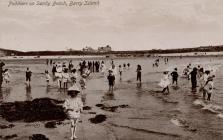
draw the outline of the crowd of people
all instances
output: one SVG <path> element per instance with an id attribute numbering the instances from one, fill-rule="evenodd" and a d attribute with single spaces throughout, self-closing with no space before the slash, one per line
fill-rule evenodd
<path id="1" fill-rule="evenodd" d="M 99 73 L 107 79 L 108 83 L 108 90 L 112 93 L 114 89 L 117 76 L 122 80 L 123 72 L 130 69 L 130 63 L 124 63 L 121 65 L 116 66 L 113 60 L 109 61 L 110 63 L 106 65 L 104 61 L 88 61 L 82 60 L 76 67 L 71 60 L 68 62 L 55 61 L 46 59 L 46 65 L 50 65 L 51 70 L 51 74 L 47 68 L 44 73 L 47 87 L 51 85 L 51 81 L 56 81 L 59 89 L 65 89 L 69 97 L 65 101 L 63 106 L 71 122 L 71 139 L 77 138 L 75 133 L 77 124 L 83 105 L 83 100 L 77 96 L 79 92 L 81 95 L 85 95 L 85 90 L 87 87 L 87 80 L 89 76 L 93 73 Z M 191 81 L 192 92 L 196 92 L 197 87 L 199 82 L 200 91 L 203 95 L 203 98 L 210 101 L 213 90 L 213 80 L 215 76 L 211 74 L 211 70 L 205 69 L 199 65 L 193 68 L 189 63 L 183 71 L 182 76 Z M 163 72 L 163 77 L 158 85 L 163 88 L 162 93 L 166 95 L 170 93 L 169 85 L 173 85 L 178 86 L 178 78 L 179 80 L 178 68 L 174 68 L 172 72 L 166 71 Z M 5 64 L 2 62 L 0 62 L 0 86 L 4 80 L 7 85 L 10 81 L 10 75 L 8 69 L 2 70 Z M 138 64 L 136 70 L 136 79 L 140 84 L 142 81 L 142 66 Z M 30 86 L 32 74 L 32 72 L 29 67 L 27 67 L 25 76 L 27 85 Z M 158 67 L 161 59 L 156 59 L 153 65 L 154 67 Z M 168 58 L 164 58 L 165 65 L 169 62 Z"/>

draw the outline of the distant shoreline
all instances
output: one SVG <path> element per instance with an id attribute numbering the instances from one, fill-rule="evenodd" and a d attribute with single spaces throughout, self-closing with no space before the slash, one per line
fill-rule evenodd
<path id="1" fill-rule="evenodd" d="M 54 55 L 34 56 L 36 55 L 30 56 L 8 56 L 0 57 L 0 59 L 5 60 L 27 60 L 34 59 L 39 60 L 44 59 L 42 60 L 50 59 L 54 59 L 52 60 L 58 59 L 56 60 L 65 59 L 75 59 L 80 60 L 97 59 L 116 59 L 121 58 L 125 59 L 138 58 L 143 58 L 148 57 L 146 58 L 161 57 L 210 57 L 219 56 L 223 56 L 223 52 L 190 52 L 188 53 L 171 53 L 153 54 L 133 54 L 125 55 L 127 54 L 122 55 L 118 54 L 100 55 Z"/>

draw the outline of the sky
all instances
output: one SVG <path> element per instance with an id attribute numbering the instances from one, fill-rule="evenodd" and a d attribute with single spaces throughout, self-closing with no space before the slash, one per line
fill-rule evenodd
<path id="1" fill-rule="evenodd" d="M 22 51 L 39 51 L 48 50 L 57 51 L 64 50 L 71 48 L 75 50 L 79 50 L 86 46 L 90 46 L 95 49 L 102 46 L 110 45 L 113 50 L 139 50 L 162 49 L 181 48 L 196 47 L 210 45 L 223 45 L 223 0 L 99 0 L 99 5 L 85 6 L 36 6 L 8 6 L 9 1 L 38 1 L 36 0 L 0 0 L 0 48 L 10 49 Z M 48 0 L 49 2 L 54 1 L 65 1 L 63 0 Z M 71 0 L 76 2 L 82 0 Z M 68 4 L 70 0 L 65 0 Z M 42 2 L 47 0 L 38 0 Z"/>

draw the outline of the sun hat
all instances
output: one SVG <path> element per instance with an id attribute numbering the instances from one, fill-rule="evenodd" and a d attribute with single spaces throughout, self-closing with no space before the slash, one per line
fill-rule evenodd
<path id="1" fill-rule="evenodd" d="M 214 79 L 215 75 L 211 75 L 213 76 L 209 76 L 207 79 L 207 81 L 212 81 Z"/>
<path id="2" fill-rule="evenodd" d="M 82 77 L 85 78 L 88 76 L 86 74 L 82 74 Z"/>
<path id="3" fill-rule="evenodd" d="M 80 89 L 76 86 L 70 86 L 72 87 L 68 88 L 68 92 L 70 92 L 74 91 L 79 93 L 80 91 Z"/>
<path id="4" fill-rule="evenodd" d="M 112 70 L 111 68 L 107 71 L 112 72 L 113 72 L 113 68 Z"/>

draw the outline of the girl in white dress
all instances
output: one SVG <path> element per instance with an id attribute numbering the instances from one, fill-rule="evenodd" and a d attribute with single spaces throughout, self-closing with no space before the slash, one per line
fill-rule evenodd
<path id="1" fill-rule="evenodd" d="M 47 84 L 47 86 L 49 86 L 49 82 L 51 77 L 50 76 L 48 70 L 45 71 L 45 76 Z"/>
<path id="2" fill-rule="evenodd" d="M 68 89 L 68 94 L 70 97 L 65 100 L 63 107 L 64 107 L 69 119 L 70 119 L 71 123 L 71 138 L 72 140 L 77 138 L 75 133 L 76 131 L 77 124 L 78 120 L 80 117 L 80 113 L 81 113 L 83 108 L 83 104 L 80 98 L 77 96 L 80 91 L 77 86 L 73 86 Z"/>
<path id="3" fill-rule="evenodd" d="M 3 78 L 7 84 L 10 82 L 10 77 L 11 77 L 8 71 L 8 69 L 5 69 L 5 71 L 3 75 Z"/>
<path id="4" fill-rule="evenodd" d="M 167 71 L 166 70 L 163 74 L 163 77 L 160 82 L 159 85 L 160 86 L 164 89 L 162 90 L 163 94 L 165 94 L 166 89 L 169 94 L 169 86 L 171 82 L 170 81 L 169 76 Z"/>
<path id="5" fill-rule="evenodd" d="M 61 64 L 59 62 L 56 68 L 55 78 L 56 76 L 58 83 L 58 84 L 61 89 L 62 85 L 62 73 L 63 69 Z"/>
<path id="6" fill-rule="evenodd" d="M 64 72 L 62 72 L 62 80 L 64 88 L 64 89 L 68 89 L 67 88 L 68 81 L 70 76 L 69 77 L 68 69 L 64 69 Z"/>

